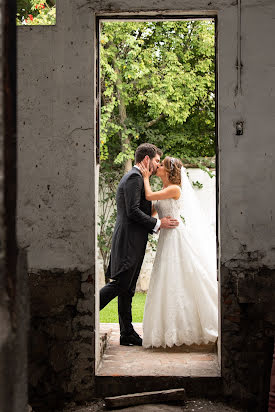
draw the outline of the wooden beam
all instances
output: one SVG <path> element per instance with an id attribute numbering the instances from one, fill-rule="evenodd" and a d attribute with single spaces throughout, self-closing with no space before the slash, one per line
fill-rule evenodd
<path id="1" fill-rule="evenodd" d="M 119 396 L 112 397 L 108 397 L 104 399 L 107 408 L 120 408 L 128 406 L 134 406 L 143 404 L 156 403 L 166 403 L 171 402 L 180 401 L 184 402 L 186 398 L 185 389 L 175 389 L 159 391 L 137 393 Z"/>

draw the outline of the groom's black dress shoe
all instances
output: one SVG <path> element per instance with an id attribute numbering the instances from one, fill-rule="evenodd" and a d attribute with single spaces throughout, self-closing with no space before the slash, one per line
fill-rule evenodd
<path id="1" fill-rule="evenodd" d="M 142 346 L 142 340 L 138 334 L 134 331 L 131 335 L 122 335 L 120 338 L 120 345 L 129 346 L 134 345 L 138 346 Z"/>

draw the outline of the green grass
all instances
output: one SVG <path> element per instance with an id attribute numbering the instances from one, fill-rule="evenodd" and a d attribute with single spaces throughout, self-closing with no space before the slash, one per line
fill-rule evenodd
<path id="1" fill-rule="evenodd" d="M 118 323 L 118 308 L 117 310 L 118 305 L 117 298 L 115 298 L 103 309 L 100 312 L 100 322 L 105 323 Z M 132 305 L 132 312 L 133 322 L 136 322 L 141 323 L 143 320 L 143 315 L 146 296 L 146 294 L 144 293 L 136 293 L 133 298 Z"/>

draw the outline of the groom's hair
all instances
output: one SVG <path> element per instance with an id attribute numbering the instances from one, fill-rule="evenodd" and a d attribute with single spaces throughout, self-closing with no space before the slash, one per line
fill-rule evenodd
<path id="1" fill-rule="evenodd" d="M 149 143 L 143 143 L 136 149 L 135 156 L 135 163 L 139 163 L 148 155 L 150 159 L 154 158 L 157 154 L 160 156 L 162 156 L 162 151 L 154 145 Z"/>

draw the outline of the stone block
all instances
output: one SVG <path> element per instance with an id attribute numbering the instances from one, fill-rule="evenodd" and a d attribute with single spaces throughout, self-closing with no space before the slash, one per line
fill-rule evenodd
<path id="1" fill-rule="evenodd" d="M 72 342 L 70 349 L 71 355 L 74 357 L 75 361 L 76 359 L 75 364 L 79 361 L 77 360 L 85 358 L 83 359 L 93 358 L 94 356 L 94 348 L 92 340 L 90 344 L 83 342 L 82 343 L 79 339 L 75 342 Z"/>
<path id="2" fill-rule="evenodd" d="M 265 268 L 264 269 L 247 273 L 246 276 L 237 280 L 238 300 L 241 303 L 272 303 L 274 298 L 275 282 L 275 271 Z"/>
<path id="3" fill-rule="evenodd" d="M 74 318 L 72 322 L 73 329 L 76 331 L 77 330 L 84 328 L 89 328 L 89 330 L 93 330 L 93 324 L 94 322 L 92 316 L 87 314 L 82 314 L 84 315 L 79 315 Z"/>
<path id="4" fill-rule="evenodd" d="M 77 311 L 81 313 L 92 313 L 94 310 L 94 302 L 90 299 L 79 299 L 77 305 Z"/>
<path id="5" fill-rule="evenodd" d="M 55 274 L 48 272 L 31 273 L 29 276 L 29 280 L 31 300 L 31 316 L 46 317 L 61 313 L 66 306 L 75 306 L 80 292 L 80 275 L 76 272 L 68 274 Z"/>
<path id="6" fill-rule="evenodd" d="M 82 282 L 81 287 L 81 291 L 84 295 L 86 299 L 89 298 L 91 298 L 92 299 L 94 295 L 94 285 L 92 283 L 86 282 Z"/>
<path id="7" fill-rule="evenodd" d="M 58 373 L 63 370 L 67 369 L 68 365 L 71 364 L 71 359 L 70 361 L 69 356 L 66 346 L 65 348 L 63 344 L 55 343 L 57 344 L 54 344 L 50 351 L 49 358 L 50 363 L 53 369 Z"/>
<path id="8" fill-rule="evenodd" d="M 83 330 L 80 330 L 78 333 L 78 335 L 84 338 L 93 339 L 94 337 L 94 332 L 92 330 L 88 330 L 87 329 Z"/>
<path id="9" fill-rule="evenodd" d="M 81 280 L 82 282 L 86 282 L 91 274 L 91 271 L 85 271 L 87 272 L 83 272 L 81 275 Z"/>
<path id="10" fill-rule="evenodd" d="M 49 331 L 51 335 L 52 336 L 58 340 L 62 341 L 69 340 L 72 338 L 72 330 L 71 323 L 72 322 L 68 321 L 63 324 L 57 321 L 55 324 L 51 325 L 51 328 L 50 326 Z"/>

